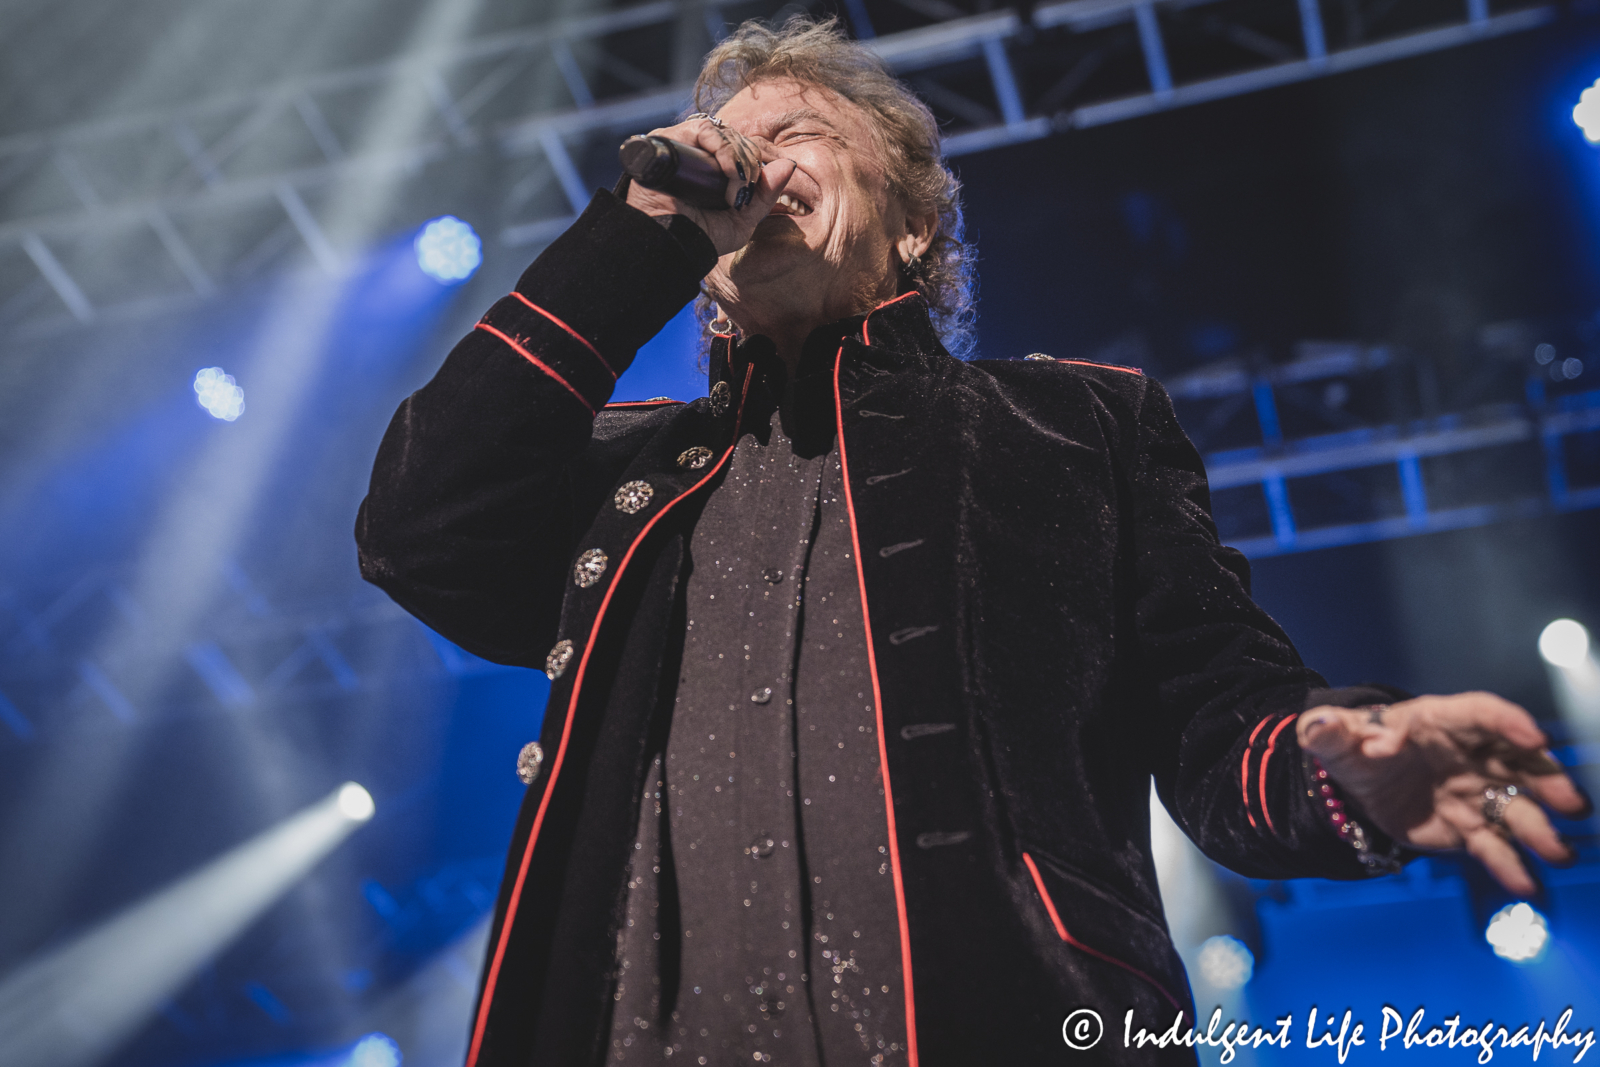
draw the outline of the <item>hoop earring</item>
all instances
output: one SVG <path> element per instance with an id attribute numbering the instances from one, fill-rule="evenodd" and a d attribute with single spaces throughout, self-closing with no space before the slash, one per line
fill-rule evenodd
<path id="1" fill-rule="evenodd" d="M 716 336 L 731 337 L 734 332 L 734 326 L 717 305 L 713 304 L 714 317 L 707 327 L 710 333 Z"/>

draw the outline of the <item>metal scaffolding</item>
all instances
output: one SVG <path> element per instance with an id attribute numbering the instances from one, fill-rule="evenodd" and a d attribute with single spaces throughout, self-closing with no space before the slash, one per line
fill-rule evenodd
<path id="1" fill-rule="evenodd" d="M 682 113 L 701 49 L 727 31 L 726 15 L 771 15 L 746 0 L 654 0 L 589 17 L 564 20 L 159 110 L 0 139 L 0 329 L 40 329 L 204 298 L 285 263 L 304 262 L 337 273 L 345 259 L 316 203 L 333 185 L 380 180 L 433 183 L 461 201 L 500 203 L 499 220 L 475 220 L 509 247 L 537 246 L 551 239 L 615 172 L 615 160 L 590 148 Z M 1543 26 L 1557 18 L 1557 8 L 1470 0 L 1436 23 L 1375 37 L 1374 27 L 1346 25 L 1343 47 L 1332 47 L 1318 0 L 1059 0 L 1032 8 L 969 14 L 945 0 L 883 0 L 884 6 L 917 11 L 931 22 L 871 38 L 871 46 L 924 94 L 948 127 L 945 152 L 957 156 L 1298 82 Z M 425 95 L 433 115 L 412 137 L 355 150 L 363 103 L 396 92 Z M 91 263 L 110 244 L 141 256 L 142 269 L 109 279 Z M 517 111 L 518 92 L 542 72 L 563 88 L 532 114 Z M 861 38 L 889 14 L 858 1 L 846 6 Z M 677 42 L 667 64 L 650 62 L 664 33 Z M 1175 72 L 1192 69 L 1210 72 L 1189 80 Z"/>
<path id="2" fill-rule="evenodd" d="M 1242 399 L 1262 444 L 1209 451 L 1204 457 L 1211 491 L 1259 489 L 1270 522 L 1270 534 L 1230 537 L 1230 544 L 1254 558 L 1486 525 L 1504 520 L 1565 513 L 1600 507 L 1600 485 L 1574 485 L 1567 458 L 1568 440 L 1600 430 L 1600 389 L 1546 396 L 1534 361 L 1525 399 L 1484 404 L 1469 410 L 1379 425 L 1364 425 L 1336 432 L 1285 438 L 1277 398 L 1282 387 L 1318 382 L 1349 381 L 1383 372 L 1403 362 L 1389 348 L 1338 344 L 1284 364 L 1248 370 L 1235 364 L 1202 370 L 1164 383 L 1182 411 L 1185 402 Z M 1544 479 L 1539 494 L 1515 493 L 1463 506 L 1438 507 L 1431 502 L 1425 462 L 1439 457 L 1474 455 L 1507 462 L 1513 449 L 1537 445 Z M 1292 487 L 1324 476 L 1391 468 L 1399 490 L 1399 515 L 1307 527 L 1297 519 Z"/>

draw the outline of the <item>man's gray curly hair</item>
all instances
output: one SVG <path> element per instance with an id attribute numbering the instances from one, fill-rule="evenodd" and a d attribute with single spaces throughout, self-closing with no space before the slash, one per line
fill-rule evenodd
<path id="1" fill-rule="evenodd" d="M 930 305 L 933 322 L 947 348 L 960 359 L 972 350 L 976 299 L 975 250 L 965 242 L 959 180 L 943 163 L 938 125 L 928 107 L 892 74 L 886 63 L 867 47 L 845 36 L 834 18 L 815 20 L 801 14 L 774 28 L 753 19 L 742 24 L 708 53 L 695 86 L 694 110 L 713 115 L 743 88 L 764 81 L 789 79 L 827 89 L 860 108 L 867 116 L 885 164 L 890 191 L 911 210 L 937 209 L 939 228 L 915 275 L 903 278 L 902 291 L 918 290 Z M 710 299 L 702 297 L 698 309 L 704 321 L 710 321 Z"/>

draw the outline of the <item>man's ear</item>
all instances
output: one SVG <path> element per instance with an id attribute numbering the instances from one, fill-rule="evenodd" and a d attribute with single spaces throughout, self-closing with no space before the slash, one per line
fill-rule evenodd
<path id="1" fill-rule="evenodd" d="M 937 210 L 931 208 L 925 212 L 917 213 L 908 212 L 906 218 L 906 229 L 896 242 L 896 248 L 902 263 L 908 263 L 927 252 L 938 232 L 939 218 Z"/>

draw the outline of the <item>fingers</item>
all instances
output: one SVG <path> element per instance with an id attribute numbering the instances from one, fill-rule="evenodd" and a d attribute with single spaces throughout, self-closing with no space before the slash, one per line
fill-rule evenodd
<path id="1" fill-rule="evenodd" d="M 1487 825 L 1483 825 L 1465 835 L 1465 847 L 1509 893 L 1521 897 L 1532 896 L 1537 888 L 1512 845 Z"/>
<path id="2" fill-rule="evenodd" d="M 770 212 L 797 168 L 794 160 L 781 157 L 763 167 L 759 168 L 751 199 L 747 202 L 743 210 L 759 221 Z"/>
<path id="3" fill-rule="evenodd" d="M 709 118 L 692 119 L 676 128 L 690 135 L 694 144 L 714 156 L 723 172 L 728 176 L 727 198 L 728 206 L 735 210 L 741 210 L 751 202 L 755 195 L 765 152 L 759 143 L 732 127 Z"/>
<path id="4" fill-rule="evenodd" d="M 1592 811 L 1590 802 L 1544 746 L 1549 742 L 1528 711 L 1491 693 L 1469 692 L 1447 697 L 1427 697 L 1395 706 L 1391 712 L 1425 714 L 1433 717 L 1461 747 L 1466 762 L 1488 778 L 1509 782 L 1528 792 L 1536 800 L 1567 816 L 1584 817 Z"/>
<path id="5" fill-rule="evenodd" d="M 741 209 L 753 199 L 763 159 L 774 154 L 767 145 L 745 136 L 731 127 L 706 117 L 693 117 L 679 124 L 651 131 L 651 135 L 662 137 L 701 149 L 715 158 L 719 167 L 728 178 L 726 197 L 729 208 Z"/>
<path id="6" fill-rule="evenodd" d="M 1503 818 L 1507 830 L 1518 840 L 1547 862 L 1558 864 L 1571 863 L 1577 855 L 1561 838 L 1541 808 L 1531 800 L 1518 796 L 1506 808 Z"/>
<path id="7" fill-rule="evenodd" d="M 1365 736 L 1363 722 L 1367 712 L 1328 706 L 1323 706 L 1303 712 L 1296 724 L 1297 735 L 1302 748 L 1326 764 L 1336 763 L 1356 754 Z"/>
<path id="8" fill-rule="evenodd" d="M 1520 844 L 1547 862 L 1561 864 L 1575 860 L 1575 853 L 1561 838 L 1541 804 L 1558 813 L 1577 817 L 1590 811 L 1589 802 L 1545 748 L 1546 737 L 1526 710 L 1491 693 L 1417 697 L 1382 709 L 1318 707 L 1301 715 L 1296 728 L 1303 749 L 1320 760 L 1339 784 L 1380 827 L 1416 848 L 1465 848 L 1510 892 L 1526 896 L 1537 889 L 1516 846 Z M 1485 807 L 1485 791 L 1515 785 L 1519 795 Z M 1487 821 L 1499 809 L 1496 823 Z"/>
<path id="9" fill-rule="evenodd" d="M 1514 777 L 1514 783 L 1550 808 L 1572 818 L 1583 818 L 1592 813 L 1592 804 L 1567 774 L 1560 772 L 1548 773 L 1524 773 Z"/>
<path id="10" fill-rule="evenodd" d="M 1521 749 L 1540 750 L 1549 742 L 1530 714 L 1523 708 L 1494 694 L 1485 692 L 1467 692 L 1448 696 L 1428 696 L 1397 704 L 1395 708 L 1433 715 L 1440 725 L 1453 731 L 1480 731 L 1488 737 L 1502 739 Z"/>
<path id="11" fill-rule="evenodd" d="M 719 162 L 725 173 L 730 173 L 738 179 L 730 178 L 728 190 L 730 208 L 741 210 L 754 199 L 762 170 L 762 152 L 754 142 L 730 127 L 714 127 L 715 132 L 722 137 L 724 143 L 716 153 Z"/>

